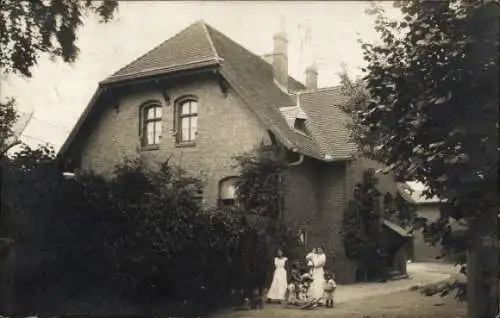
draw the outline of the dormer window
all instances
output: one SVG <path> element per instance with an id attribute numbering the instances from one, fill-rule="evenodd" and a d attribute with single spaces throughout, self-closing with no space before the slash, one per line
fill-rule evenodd
<path id="1" fill-rule="evenodd" d="M 305 125 L 306 120 L 302 118 L 296 118 L 294 122 L 294 127 L 295 129 L 305 133 L 307 133 L 306 123 Z"/>

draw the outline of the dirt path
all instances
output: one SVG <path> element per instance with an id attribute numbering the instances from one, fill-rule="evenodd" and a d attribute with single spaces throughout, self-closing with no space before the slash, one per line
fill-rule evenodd
<path id="1" fill-rule="evenodd" d="M 320 308 L 312 310 L 300 310 L 293 308 L 285 308 L 279 305 L 268 305 L 262 310 L 235 311 L 227 312 L 222 315 L 216 315 L 220 318 L 253 318 L 268 317 L 272 318 L 281 317 L 299 318 L 306 317 L 359 318 L 387 318 L 391 317 L 400 318 L 461 318 L 466 317 L 466 303 L 458 303 L 451 297 L 442 298 L 438 296 L 428 297 L 423 295 L 418 291 L 404 291 L 347 302 L 331 309 L 324 308 Z"/>

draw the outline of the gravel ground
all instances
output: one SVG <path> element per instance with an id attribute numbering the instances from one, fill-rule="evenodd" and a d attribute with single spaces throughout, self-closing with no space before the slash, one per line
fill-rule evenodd
<path id="1" fill-rule="evenodd" d="M 466 303 L 458 303 L 451 297 L 442 298 L 438 296 L 427 297 L 423 295 L 418 291 L 404 291 L 348 302 L 341 304 L 334 308 L 320 308 L 312 310 L 300 310 L 293 308 L 284 308 L 279 305 L 268 305 L 262 310 L 235 311 L 216 314 L 220 318 L 250 318 L 271 317 L 269 318 L 282 317 L 298 318 L 305 317 L 360 318 L 379 318 L 384 317 L 407 318 L 461 318 L 466 317 Z"/>

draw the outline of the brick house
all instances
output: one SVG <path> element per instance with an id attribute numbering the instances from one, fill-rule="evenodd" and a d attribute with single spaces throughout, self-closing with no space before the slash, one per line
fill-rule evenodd
<path id="1" fill-rule="evenodd" d="M 199 175 L 204 180 L 203 203 L 208 206 L 231 203 L 234 196 L 234 179 L 237 175 L 234 165 L 233 155 L 251 150 L 260 143 L 276 143 L 283 147 L 294 157 L 287 185 L 284 219 L 290 224 L 300 227 L 302 237 L 307 248 L 320 244 L 324 245 L 328 256 L 327 267 L 336 271 L 339 281 L 347 283 L 354 280 L 354 267 L 344 256 L 340 231 L 344 208 L 360 170 L 373 162 L 354 160 L 356 148 L 349 140 L 349 133 L 346 124 L 350 117 L 340 108 L 346 99 L 338 87 L 317 88 L 317 70 L 311 66 L 306 71 L 305 85 L 288 76 L 287 38 L 284 33 L 274 35 L 274 52 L 261 58 L 202 21 L 198 21 L 121 69 L 100 83 L 92 99 L 58 154 L 66 169 L 91 169 L 102 174 L 111 174 L 114 166 L 125 158 L 141 157 L 150 162 L 161 162 L 168 158 L 188 172 Z"/>

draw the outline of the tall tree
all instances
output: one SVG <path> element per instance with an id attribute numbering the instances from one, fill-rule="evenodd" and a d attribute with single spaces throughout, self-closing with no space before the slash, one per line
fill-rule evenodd
<path id="1" fill-rule="evenodd" d="M 498 149 L 497 135 L 498 131 L 498 38 L 499 4 L 491 1 L 422 1 L 410 0 L 395 3 L 402 13 L 401 21 L 390 21 L 380 7 L 374 6 L 375 23 L 382 40 L 379 44 L 363 43 L 364 58 L 368 62 L 364 79 L 370 98 L 361 109 L 357 111 L 356 124 L 361 131 L 360 140 L 368 154 L 386 164 L 391 172 L 403 180 L 417 180 L 428 186 L 427 195 L 436 195 L 447 200 L 441 211 L 441 217 L 431 228 L 440 235 L 442 244 L 452 244 L 453 238 L 449 224 L 450 218 L 468 220 L 467 240 L 469 244 L 461 248 L 473 248 L 469 258 L 469 265 L 475 267 L 473 260 L 481 248 L 480 243 L 485 235 L 498 235 L 497 215 L 498 207 L 497 179 Z M 469 268 L 469 313 L 475 317 L 486 317 L 496 301 L 489 295 L 479 295 L 477 271 Z M 490 260 L 483 263 L 483 272 L 490 276 L 494 274 L 496 255 L 489 250 Z M 474 305 L 480 299 L 491 302 Z"/>
<path id="2" fill-rule="evenodd" d="M 0 101 L 0 159 L 6 154 L 8 150 L 20 143 L 14 131 L 13 126 L 16 121 L 18 116 L 14 107 L 14 99 L 10 99 L 3 103 Z"/>
<path id="3" fill-rule="evenodd" d="M 89 0 L 84 1 L 68 0 L 34 0 L 28 1 L 4 0 L 1 5 L 0 16 L 0 66 L 5 73 L 13 73 L 20 74 L 30 77 L 32 67 L 37 64 L 41 54 L 47 54 L 54 58 L 60 57 L 66 62 L 73 62 L 77 57 L 79 50 L 76 44 L 76 33 L 83 24 L 83 14 L 96 14 L 104 22 L 110 21 L 118 5 L 116 0 L 93 1 Z"/>
<path id="4" fill-rule="evenodd" d="M 3 0 L 0 7 L 0 68 L 3 74 L 11 74 L 31 77 L 31 68 L 37 64 L 42 54 L 47 54 L 52 58 L 62 58 L 64 62 L 74 62 L 78 55 L 79 50 L 76 44 L 76 33 L 83 24 L 83 15 L 97 15 L 103 23 L 112 19 L 119 3 L 115 0 L 94 1 L 58 0 L 33 0 L 29 1 Z M 15 108 L 15 100 L 9 99 L 0 102 L 0 158 L 11 148 L 19 143 L 12 129 L 14 124 L 18 117 Z"/>

